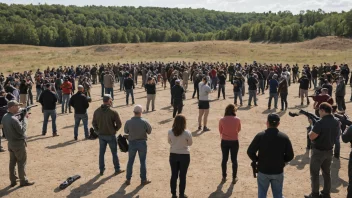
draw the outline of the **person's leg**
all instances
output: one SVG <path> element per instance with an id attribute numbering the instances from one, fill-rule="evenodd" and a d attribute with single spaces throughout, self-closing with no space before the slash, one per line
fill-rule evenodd
<path id="1" fill-rule="evenodd" d="M 149 111 L 150 102 L 152 97 L 151 98 L 151 94 L 147 94 L 147 98 L 146 111 Z"/>
<path id="2" fill-rule="evenodd" d="M 322 174 L 324 181 L 324 185 L 322 193 L 324 195 L 329 196 L 331 191 L 331 169 L 332 155 L 332 151 L 327 151 L 329 152 L 324 152 L 324 160 L 322 164 L 321 165 Z"/>
<path id="3" fill-rule="evenodd" d="M 194 84 L 194 91 L 192 97 L 193 98 L 194 98 L 197 90 L 197 86 L 195 82 Z M 351 97 L 352 99 L 352 96 Z"/>
<path id="4" fill-rule="evenodd" d="M 284 97 L 282 93 L 280 93 L 281 106 L 281 110 L 284 110 Z"/>
<path id="5" fill-rule="evenodd" d="M 75 123 L 74 128 L 74 138 L 77 138 L 78 136 L 78 128 L 80 124 L 81 119 L 80 115 L 76 114 L 74 116 Z"/>
<path id="6" fill-rule="evenodd" d="M 276 175 L 272 175 L 270 181 L 272 190 L 273 198 L 283 198 L 283 194 L 282 192 L 283 188 L 283 184 L 284 178 L 283 173 Z"/>
<path id="7" fill-rule="evenodd" d="M 235 142 L 231 142 L 230 152 L 231 152 L 232 169 L 233 173 L 233 179 L 237 178 L 237 174 L 238 164 L 237 159 L 239 147 L 239 142 L 237 141 L 233 141 Z"/>
<path id="8" fill-rule="evenodd" d="M 120 170 L 120 166 L 118 157 L 117 152 L 117 140 L 115 136 L 113 135 L 114 136 L 109 136 L 109 140 L 108 142 L 112 155 L 113 161 L 115 172 L 119 172 Z"/>
<path id="9" fill-rule="evenodd" d="M 104 95 L 104 89 L 105 91 L 104 85 L 105 84 L 101 83 L 101 97 L 105 96 Z"/>
<path id="10" fill-rule="evenodd" d="M 134 98 L 134 96 L 133 89 L 130 90 L 132 100 L 132 104 L 134 104 L 135 103 Z"/>
<path id="11" fill-rule="evenodd" d="M 186 182 L 186 178 L 188 169 L 190 162 L 190 155 L 188 154 L 189 155 L 185 154 L 187 155 L 181 155 L 180 163 L 179 176 L 180 177 L 179 190 L 180 197 L 181 197 L 185 194 Z"/>
<path id="12" fill-rule="evenodd" d="M 154 112 L 155 108 L 155 102 L 156 94 L 152 94 L 152 109 Z"/>
<path id="13" fill-rule="evenodd" d="M 9 162 L 9 177 L 11 184 L 17 183 L 16 182 L 16 180 L 17 178 L 15 169 L 17 161 L 14 151 L 10 148 L 9 149 L 9 153 L 10 157 Z"/>
<path id="14" fill-rule="evenodd" d="M 199 127 L 203 126 L 202 125 L 202 118 L 204 114 L 205 110 L 203 109 L 199 109 L 198 124 Z"/>
<path id="15" fill-rule="evenodd" d="M 67 94 L 63 94 L 62 98 L 61 109 L 61 113 L 64 113 L 64 108 L 67 97 Z"/>
<path id="16" fill-rule="evenodd" d="M 310 166 L 311 187 L 312 191 L 312 196 L 319 196 L 319 173 L 321 165 L 322 164 L 324 159 L 324 155 L 323 151 L 320 151 L 316 149 L 312 149 L 311 155 Z"/>
<path id="17" fill-rule="evenodd" d="M 219 84 L 218 93 L 218 100 L 220 98 L 220 94 L 222 86 L 220 85 Z"/>
<path id="18" fill-rule="evenodd" d="M 278 95 L 276 92 L 274 95 L 274 105 L 277 110 L 278 107 Z"/>
<path id="19" fill-rule="evenodd" d="M 179 173 L 180 167 L 180 163 L 178 159 L 179 154 L 176 154 L 170 153 L 169 160 L 170 165 L 171 169 L 171 176 L 170 183 L 171 193 L 172 195 L 176 195 L 177 187 L 177 181 Z"/>
<path id="20" fill-rule="evenodd" d="M 129 99 L 130 89 L 126 89 L 126 102 L 127 106 L 129 103 Z"/>
<path id="21" fill-rule="evenodd" d="M 257 107 L 257 95 L 256 90 L 252 90 L 253 98 L 255 107 L 256 105 Z"/>
<path id="22" fill-rule="evenodd" d="M 257 176 L 258 192 L 258 198 L 267 198 L 267 193 L 270 183 L 269 178 L 264 174 L 260 172 L 258 172 Z"/>
<path id="23" fill-rule="evenodd" d="M 52 121 L 52 128 L 53 134 L 57 134 L 56 119 L 56 110 L 51 110 L 50 114 Z"/>
<path id="24" fill-rule="evenodd" d="M 227 177 L 227 165 L 229 154 L 230 148 L 228 144 L 228 141 L 224 140 L 222 140 L 221 143 L 222 159 L 221 168 L 222 166 L 222 177 L 225 178 Z"/>
<path id="25" fill-rule="evenodd" d="M 89 137 L 88 122 L 88 114 L 87 113 L 83 115 L 82 119 L 84 127 L 85 138 L 88 138 Z"/>
<path id="26" fill-rule="evenodd" d="M 269 93 L 268 107 L 269 108 L 271 108 L 271 103 L 273 96 L 273 94 L 271 93 Z"/>
<path id="27" fill-rule="evenodd" d="M 299 89 L 299 94 L 301 98 L 301 105 L 303 105 L 304 97 L 303 90 L 301 89 Z"/>
<path id="28" fill-rule="evenodd" d="M 222 89 L 223 99 L 225 99 L 226 98 L 225 93 L 225 85 L 222 85 Z"/>
<path id="29" fill-rule="evenodd" d="M 178 105 L 179 104 L 175 103 L 173 105 L 173 118 L 175 118 L 177 111 Z"/>
<path id="30" fill-rule="evenodd" d="M 243 94 L 242 92 L 244 91 L 241 90 L 238 95 L 239 97 L 241 107 L 243 104 L 242 98 Z"/>
<path id="31" fill-rule="evenodd" d="M 146 165 L 147 149 L 147 143 L 144 139 L 144 141 L 139 141 L 138 144 L 138 151 L 140 162 L 140 177 L 142 182 L 147 180 L 147 172 Z"/>
<path id="32" fill-rule="evenodd" d="M 127 180 L 131 180 L 132 177 L 133 167 L 134 162 L 135 158 L 137 152 L 136 141 L 131 141 L 130 140 L 129 145 L 128 156 L 129 154 L 127 166 L 126 177 Z"/>
<path id="33" fill-rule="evenodd" d="M 335 141 L 334 152 L 334 156 L 337 158 L 341 157 L 340 156 L 340 136 L 341 130 L 339 130 L 338 134 Z"/>
<path id="34" fill-rule="evenodd" d="M 104 160 L 107 144 L 107 140 L 106 142 L 105 136 L 99 136 L 99 165 L 100 173 L 103 173 L 105 170 L 105 160 Z"/>
<path id="35" fill-rule="evenodd" d="M 209 111 L 209 109 L 205 109 L 204 111 L 204 115 L 203 120 L 204 127 L 207 127 L 207 121 L 210 109 Z"/>
<path id="36" fill-rule="evenodd" d="M 237 105 L 237 101 L 238 93 L 240 92 L 234 92 L 234 104 Z"/>
<path id="37" fill-rule="evenodd" d="M 342 100 L 342 108 L 344 112 L 346 110 L 345 99 L 343 95 Z"/>
<path id="38" fill-rule="evenodd" d="M 181 114 L 183 109 L 183 102 L 181 101 L 178 105 L 178 114 Z"/>
<path id="39" fill-rule="evenodd" d="M 44 114 L 43 112 L 44 117 L 43 121 L 42 134 L 45 135 L 47 131 L 47 127 L 48 121 L 50 114 L 48 111 L 49 110 L 44 110 Z"/>
<path id="40" fill-rule="evenodd" d="M 284 93 L 284 99 L 285 107 L 285 111 L 288 107 L 288 102 L 287 101 L 288 93 Z"/>
<path id="41" fill-rule="evenodd" d="M 24 144 L 17 148 L 15 149 L 17 150 L 13 150 L 17 160 L 18 174 L 20 180 L 20 184 L 24 185 L 27 181 L 26 173 L 25 173 L 27 157 L 27 154 L 25 145 Z"/>
<path id="42" fill-rule="evenodd" d="M 110 89 L 112 100 L 114 100 L 114 92 L 113 88 L 110 88 Z"/>
<path id="43" fill-rule="evenodd" d="M 249 90 L 249 93 L 248 106 L 252 105 L 251 104 L 251 102 L 253 97 L 252 90 Z"/>
<path id="44" fill-rule="evenodd" d="M 348 174 L 349 182 L 347 190 L 347 198 L 351 198 L 352 196 L 352 150 L 350 153 L 348 165 Z"/>

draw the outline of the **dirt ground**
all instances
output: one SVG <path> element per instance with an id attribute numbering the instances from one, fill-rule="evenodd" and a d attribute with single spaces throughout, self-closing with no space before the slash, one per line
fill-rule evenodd
<path id="1" fill-rule="evenodd" d="M 49 123 L 47 136 L 41 136 L 43 117 L 39 107 L 33 109 L 29 122 L 28 139 L 28 146 L 27 175 L 30 180 L 36 182 L 35 186 L 22 188 L 9 188 L 8 170 L 9 152 L 0 153 L 0 197 L 66 197 L 70 198 L 79 197 L 117 197 L 162 198 L 171 197 L 169 183 L 171 171 L 168 161 L 169 147 L 167 140 L 167 132 L 171 127 L 173 122 L 169 88 L 164 90 L 159 83 L 157 90 L 156 105 L 156 111 L 142 115 L 151 123 L 153 130 L 148 140 L 147 174 L 152 183 L 144 187 L 140 186 L 139 169 L 139 159 L 135 160 L 134 172 L 130 186 L 124 185 L 125 175 L 113 176 L 114 170 L 109 148 L 106 153 L 106 170 L 104 176 L 99 176 L 98 159 L 99 147 L 98 140 L 93 140 L 84 141 L 83 126 L 79 128 L 79 141 L 73 141 L 73 129 L 74 123 L 73 114 L 59 114 L 57 118 L 57 126 L 60 136 L 53 138 L 51 134 L 51 123 Z M 231 85 L 227 83 L 226 88 L 227 100 L 217 100 L 217 93 L 210 94 L 212 100 L 208 124 L 211 131 L 203 133 L 197 130 L 197 100 L 191 98 L 193 90 L 193 84 L 189 84 L 189 90 L 186 95 L 186 99 L 183 113 L 187 119 L 187 128 L 192 132 L 194 143 L 191 149 L 191 161 L 187 177 L 186 195 L 196 198 L 223 198 L 227 197 L 252 198 L 257 197 L 257 186 L 256 181 L 253 177 L 249 159 L 246 153 L 249 144 L 256 134 L 266 128 L 266 117 L 269 112 L 278 112 L 281 117 L 281 124 L 279 129 L 287 134 L 290 138 L 294 147 L 295 157 L 285 168 L 284 192 L 285 198 L 298 198 L 310 192 L 309 159 L 309 154 L 306 150 L 306 127 L 308 123 L 306 118 L 301 116 L 294 118 L 288 116 L 288 111 L 295 111 L 300 103 L 298 96 L 298 84 L 294 84 L 289 87 L 289 110 L 283 113 L 278 110 L 267 111 L 268 92 L 264 95 L 259 95 L 258 106 L 250 108 L 244 107 L 239 109 L 238 114 L 242 122 L 242 130 L 239 137 L 240 147 L 238 157 L 239 166 L 238 171 L 239 182 L 233 186 L 229 180 L 221 185 L 221 158 L 220 139 L 218 129 L 218 121 L 222 117 L 225 108 L 229 103 L 233 103 L 233 97 Z M 350 149 L 350 145 L 341 143 L 341 160 L 333 160 L 331 172 L 332 178 L 332 198 L 345 198 L 348 182 L 348 173 L 347 168 Z M 126 106 L 124 92 L 117 91 L 118 83 L 115 87 L 115 108 L 119 113 L 124 124 L 132 115 L 133 106 Z M 93 111 L 102 103 L 100 96 L 100 85 L 95 85 L 92 91 L 93 99 L 89 109 L 89 126 L 90 128 Z M 62 191 L 58 190 L 58 185 L 68 177 L 78 174 L 82 177 L 66 189 Z M 139 84 L 134 91 L 136 104 L 146 105 L 146 94 Z M 118 152 L 120 164 L 125 170 L 127 162 L 127 154 Z M 347 87 L 346 100 L 349 101 L 351 88 Z M 247 105 L 248 93 L 244 98 L 244 104 Z M 312 105 L 304 108 L 313 112 Z M 2 143 L 7 149 L 7 142 L 3 139 Z M 228 174 L 232 173 L 229 161 Z M 347 109 L 351 109 L 352 105 L 348 102 Z M 60 105 L 57 112 L 61 112 Z M 122 133 L 121 129 L 118 133 Z"/>

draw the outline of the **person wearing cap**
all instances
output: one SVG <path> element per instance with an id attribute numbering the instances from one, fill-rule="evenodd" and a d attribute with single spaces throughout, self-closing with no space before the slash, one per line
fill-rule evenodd
<path id="1" fill-rule="evenodd" d="M 132 104 L 136 103 L 135 102 L 134 99 L 134 95 L 133 90 L 135 87 L 134 82 L 132 78 L 132 74 L 129 74 L 128 79 L 127 77 L 124 81 L 124 85 L 126 93 L 126 105 L 130 104 L 129 103 L 129 95 L 131 95 L 132 99 Z"/>
<path id="2" fill-rule="evenodd" d="M 25 115 L 23 122 L 19 121 L 15 114 L 19 112 L 20 107 L 21 103 L 13 100 L 8 102 L 7 106 L 8 108 L 8 113 L 6 113 L 2 119 L 3 128 L 8 142 L 8 150 L 10 155 L 9 168 L 10 179 L 11 185 L 9 186 L 13 187 L 17 185 L 17 178 L 15 168 L 17 164 L 19 178 L 21 187 L 26 186 L 30 186 L 34 184 L 34 182 L 29 182 L 26 176 L 26 163 L 27 165 L 26 136 L 27 119 Z"/>
<path id="3" fill-rule="evenodd" d="M 56 123 L 56 118 L 57 114 L 56 111 L 56 107 L 57 97 L 55 93 L 50 90 L 50 85 L 49 83 L 45 86 L 46 88 L 41 94 L 39 98 L 39 102 L 42 106 L 44 117 L 43 123 L 42 134 L 43 136 L 46 135 L 47 130 L 47 126 L 49 117 L 50 116 L 52 120 L 52 127 L 53 137 L 58 136 L 57 132 Z"/>
<path id="4" fill-rule="evenodd" d="M 281 102 L 281 111 L 287 110 L 288 106 L 287 98 L 288 94 L 288 87 L 287 76 L 284 74 L 282 74 L 278 88 L 278 96 L 280 96 Z"/>
<path id="5" fill-rule="evenodd" d="M 147 179 L 146 161 L 147 151 L 147 135 L 152 133 L 152 127 L 146 119 L 142 118 L 142 112 L 143 110 L 141 105 L 136 105 L 134 108 L 134 115 L 131 119 L 126 121 L 124 128 L 124 136 L 128 138 L 129 143 L 127 171 L 126 176 L 126 180 L 125 184 L 130 185 L 131 180 L 134 161 L 138 151 L 140 162 L 140 172 L 141 184 L 144 185 L 151 183 L 151 181 Z"/>
<path id="6" fill-rule="evenodd" d="M 176 114 L 180 114 L 182 113 L 183 105 L 183 96 L 185 92 L 184 88 L 181 86 L 180 85 L 180 80 L 178 79 L 174 82 L 176 83 L 175 86 L 173 86 L 171 90 L 172 104 L 174 109 L 173 110 L 173 118 L 175 118 Z"/>
<path id="7" fill-rule="evenodd" d="M 305 196 L 305 198 L 309 198 L 330 197 L 331 189 L 331 165 L 333 153 L 333 148 L 340 130 L 340 124 L 338 120 L 336 120 L 332 114 L 332 106 L 324 101 L 319 107 L 320 120 L 315 123 L 309 135 L 311 141 L 312 149 L 310 163 L 311 194 Z M 324 184 L 323 190 L 319 195 L 319 174 L 321 168 L 323 174 Z M 312 125 L 313 121 L 309 119 L 310 124 Z"/>
<path id="8" fill-rule="evenodd" d="M 273 197 L 283 197 L 283 191 L 284 169 L 286 163 L 290 162 L 293 158 L 294 154 L 291 142 L 288 136 L 284 133 L 279 131 L 278 127 L 280 124 L 280 117 L 276 114 L 269 114 L 267 118 L 267 129 L 264 131 L 257 134 L 252 141 L 248 148 L 247 153 L 249 157 L 252 161 L 252 167 L 256 167 L 258 171 L 257 179 L 258 187 L 258 198 L 262 198 L 267 197 L 267 192 L 270 184 L 271 185 Z"/>
<path id="9" fill-rule="evenodd" d="M 74 139 L 77 140 L 78 136 L 78 128 L 80 124 L 81 119 L 82 120 L 84 127 L 85 139 L 88 139 L 89 135 L 88 130 L 88 118 L 87 109 L 89 108 L 89 104 L 87 96 L 84 93 L 84 87 L 81 85 L 79 85 L 78 88 L 78 92 L 71 97 L 69 105 L 70 104 L 74 109 L 74 118 L 75 122 L 74 131 Z"/>
<path id="10" fill-rule="evenodd" d="M 149 111 L 150 101 L 152 101 L 152 111 L 155 111 L 155 102 L 156 92 L 156 88 L 155 79 L 151 77 L 148 77 L 148 81 L 146 85 L 145 84 L 145 88 L 147 92 L 147 102 L 146 109 L 147 113 Z"/>
<path id="11" fill-rule="evenodd" d="M 297 81 L 300 83 L 299 88 L 299 95 L 301 99 L 301 105 L 302 107 L 303 103 L 305 96 L 307 100 L 307 105 L 311 104 L 310 103 L 308 96 L 308 92 L 310 81 L 305 73 L 302 73 L 302 77 Z"/>
<path id="12" fill-rule="evenodd" d="M 336 103 L 339 111 L 345 111 L 346 109 L 345 101 L 346 89 L 345 81 L 343 76 L 340 76 L 338 81 L 337 84 L 335 93 L 336 99 Z"/>
<path id="13" fill-rule="evenodd" d="M 103 79 L 103 83 L 105 88 L 105 92 L 106 94 L 110 94 L 112 98 L 113 101 L 114 99 L 114 89 L 113 91 L 114 85 L 114 81 L 115 83 L 114 76 L 110 73 L 112 72 L 106 71 L 104 76 Z"/>
<path id="14" fill-rule="evenodd" d="M 274 108 L 277 109 L 278 107 L 277 108 L 278 100 L 278 92 L 277 92 L 279 84 L 277 80 L 278 76 L 277 74 L 273 74 L 272 79 L 269 80 L 268 86 L 270 87 L 269 92 L 268 108 L 270 111 L 271 107 L 272 98 L 274 98 Z M 268 90 L 268 87 L 267 88 Z"/>
<path id="15" fill-rule="evenodd" d="M 67 109 L 69 108 L 69 113 L 72 113 L 70 108 L 69 106 L 69 102 L 72 91 L 72 84 L 67 77 L 64 79 L 64 83 L 61 85 L 62 93 L 62 98 L 61 113 L 63 114 L 64 112 L 67 113 Z"/>
<path id="16" fill-rule="evenodd" d="M 105 170 L 105 161 L 104 159 L 107 145 L 109 145 L 112 155 L 113 162 L 115 170 L 115 176 L 125 171 L 120 169 L 120 165 L 119 160 L 117 153 L 117 143 L 116 132 L 120 129 L 122 125 L 120 117 L 117 111 L 111 108 L 112 106 L 112 98 L 109 94 L 105 94 L 103 98 L 103 104 L 97 109 L 95 111 L 93 115 L 92 125 L 95 131 L 99 136 L 99 143 L 100 147 L 99 150 L 99 163 L 100 175 L 103 175 Z"/>

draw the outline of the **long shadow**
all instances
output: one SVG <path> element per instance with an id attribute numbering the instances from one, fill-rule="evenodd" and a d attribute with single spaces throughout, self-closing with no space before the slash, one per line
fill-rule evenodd
<path id="1" fill-rule="evenodd" d="M 349 183 L 348 182 L 343 180 L 343 179 L 339 177 L 339 171 L 341 167 L 340 160 L 337 159 L 333 157 L 332 163 L 331 166 L 331 192 L 333 193 L 337 193 L 339 192 L 338 187 L 340 187 L 342 185 L 344 188 L 348 186 Z"/>
<path id="2" fill-rule="evenodd" d="M 174 118 L 170 118 L 159 122 L 159 124 L 162 124 L 160 125 L 165 124 L 172 121 L 173 119 Z"/>
<path id="3" fill-rule="evenodd" d="M 310 161 L 309 155 L 309 151 L 310 150 L 306 149 L 305 153 L 301 155 L 296 155 L 294 159 L 288 163 L 290 164 L 288 165 L 295 166 L 298 170 L 302 170 L 304 169 L 306 165 L 308 165 Z"/>
<path id="4" fill-rule="evenodd" d="M 61 129 L 63 129 L 72 128 L 76 125 L 68 125 L 70 126 L 66 126 Z M 83 126 L 83 123 L 81 121 L 81 125 L 80 123 L 79 127 Z"/>
<path id="5" fill-rule="evenodd" d="M 29 143 L 27 142 L 33 142 L 39 140 L 48 139 L 53 137 L 51 136 L 45 136 L 47 137 L 43 137 L 34 139 L 30 139 L 25 142 Z"/>
<path id="6" fill-rule="evenodd" d="M 206 133 L 202 130 L 198 130 L 200 129 L 197 130 L 192 132 L 192 137 L 196 137 L 200 136 L 204 133 Z"/>
<path id="7" fill-rule="evenodd" d="M 147 98 L 147 96 L 143 96 L 143 97 L 134 98 L 136 99 L 140 99 Z"/>
<path id="8" fill-rule="evenodd" d="M 58 145 L 48 146 L 45 148 L 49 149 L 53 149 L 65 147 L 76 143 L 79 142 L 75 140 L 71 140 L 63 143 L 56 144 Z"/>
<path id="9" fill-rule="evenodd" d="M 27 141 L 28 140 L 32 139 L 36 137 L 41 137 L 43 135 L 37 135 L 33 136 L 27 137 Z"/>
<path id="10" fill-rule="evenodd" d="M 262 114 L 267 114 L 271 113 L 276 112 L 276 109 L 269 109 L 271 110 L 268 109 L 264 111 L 263 110 Z"/>
<path id="11" fill-rule="evenodd" d="M 13 192 L 19 189 L 20 188 L 22 187 L 18 186 L 13 188 L 9 186 L 8 186 L 6 187 L 5 188 L 0 190 L 0 197 L 4 197 L 11 194 Z"/>
<path id="12" fill-rule="evenodd" d="M 86 196 L 90 195 L 90 194 L 100 186 L 113 177 L 114 175 L 109 176 L 100 180 L 101 181 L 95 182 L 99 179 L 100 175 L 96 175 L 96 176 L 87 182 L 88 183 L 83 184 L 76 188 L 71 191 L 67 198 L 74 198 Z"/>
<path id="13" fill-rule="evenodd" d="M 250 110 L 250 109 L 255 107 L 252 106 L 245 106 L 247 107 L 242 107 L 238 108 L 239 111 Z"/>
<path id="14" fill-rule="evenodd" d="M 286 114 L 286 111 L 281 111 L 276 114 L 280 117 L 281 117 Z"/>
<path id="15" fill-rule="evenodd" d="M 161 108 L 161 110 L 167 110 L 171 108 L 172 106 L 171 105 L 166 107 Z"/>
<path id="16" fill-rule="evenodd" d="M 222 181 L 217 187 L 216 191 L 214 191 L 214 192 L 210 194 L 208 198 L 227 198 L 231 197 L 231 196 L 233 192 L 234 186 L 235 185 L 231 183 L 230 186 L 226 192 L 222 192 L 224 191 L 222 189 L 224 184 Z"/>
<path id="17" fill-rule="evenodd" d="M 131 198 L 135 197 L 135 196 L 144 186 L 142 185 L 138 186 L 136 189 L 131 192 L 127 194 L 126 195 L 126 190 L 125 190 L 127 186 L 126 184 L 123 184 L 116 193 L 115 193 L 107 197 L 110 198 L 117 198 L 121 197 L 126 198 Z M 137 197 L 138 197 L 140 196 L 136 196 Z"/>

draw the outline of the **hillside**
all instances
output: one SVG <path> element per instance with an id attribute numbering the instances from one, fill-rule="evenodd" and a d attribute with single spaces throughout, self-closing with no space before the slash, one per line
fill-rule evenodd
<path id="1" fill-rule="evenodd" d="M 352 11 L 337 13 L 327 13 L 320 9 L 303 11 L 299 14 L 295 15 L 288 11 L 275 13 L 271 12 L 265 13 L 238 13 L 224 12 L 200 9 L 157 8 L 153 7 L 117 7 L 87 6 L 83 7 L 56 5 L 21 5 L 13 4 L 9 5 L 0 3 L 0 44 L 23 44 L 60 47 L 95 45 L 99 44 L 122 43 L 167 42 L 187 42 L 211 40 L 226 40 L 260 42 L 264 41 L 285 43 L 302 41 L 324 36 L 352 36 Z"/>
<path id="2" fill-rule="evenodd" d="M 118 62 L 161 61 L 202 61 L 251 62 L 255 60 L 262 63 L 278 63 L 319 64 L 325 62 L 335 62 L 352 64 L 352 40 L 333 37 L 326 37 L 300 43 L 278 44 L 250 43 L 246 41 L 209 41 L 186 43 L 155 43 L 133 44 L 116 44 L 92 46 L 64 48 L 42 47 L 19 45 L 0 45 L 1 72 L 5 72 L 43 68 L 49 66 L 87 64 L 114 62 Z"/>

